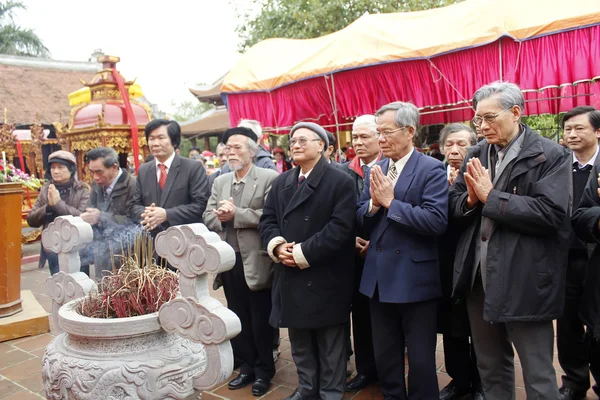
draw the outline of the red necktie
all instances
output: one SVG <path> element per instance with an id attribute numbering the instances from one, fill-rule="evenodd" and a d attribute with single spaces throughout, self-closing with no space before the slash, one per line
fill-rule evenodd
<path id="1" fill-rule="evenodd" d="M 162 191 L 163 190 L 167 180 L 167 169 L 166 165 L 162 164 L 159 164 L 160 173 L 159 184 L 159 185 Z"/>

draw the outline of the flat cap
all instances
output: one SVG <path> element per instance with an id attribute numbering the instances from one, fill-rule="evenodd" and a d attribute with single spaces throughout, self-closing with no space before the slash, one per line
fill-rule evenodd
<path id="1" fill-rule="evenodd" d="M 254 141 L 256 142 L 258 139 L 257 135 L 251 129 L 244 127 L 233 127 L 235 128 L 230 128 L 225 131 L 223 135 L 222 141 L 225 145 L 226 144 L 229 138 L 234 135 L 243 135 L 248 137 Z"/>
<path id="2" fill-rule="evenodd" d="M 68 166 L 71 165 L 76 165 L 76 161 L 75 156 L 71 153 L 67 151 L 61 150 L 54 152 L 48 157 L 48 163 L 52 163 L 56 162 L 61 163 Z"/>
<path id="3" fill-rule="evenodd" d="M 300 122 L 293 126 L 289 135 L 291 139 L 295 131 L 301 128 L 309 129 L 317 134 L 321 140 L 325 141 L 325 149 L 329 148 L 329 141 L 327 131 L 319 125 L 315 123 L 309 122 Z"/>

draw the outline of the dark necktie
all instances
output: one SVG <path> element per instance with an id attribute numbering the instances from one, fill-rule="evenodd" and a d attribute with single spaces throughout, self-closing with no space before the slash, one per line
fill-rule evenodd
<path id="1" fill-rule="evenodd" d="M 298 187 L 300 187 L 300 186 L 305 180 L 306 179 L 305 176 L 300 176 L 298 179 Z"/>
<path id="2" fill-rule="evenodd" d="M 363 165 L 361 166 L 363 174 L 363 177 L 365 180 L 368 174 L 370 169 L 368 165 Z"/>
<path id="3" fill-rule="evenodd" d="M 588 164 L 582 167 L 579 166 L 579 162 L 574 162 L 573 165 L 573 172 L 588 172 L 591 170 L 592 166 Z"/>
<path id="4" fill-rule="evenodd" d="M 107 188 L 106 187 L 102 187 L 101 190 L 102 202 L 105 202 L 107 200 L 108 196 Z"/>

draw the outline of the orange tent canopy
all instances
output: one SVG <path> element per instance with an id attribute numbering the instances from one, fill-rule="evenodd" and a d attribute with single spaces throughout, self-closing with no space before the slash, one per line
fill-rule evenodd
<path id="1" fill-rule="evenodd" d="M 428 58 L 445 53 L 491 43 L 504 36 L 508 36 L 518 40 L 524 40 L 549 34 L 600 23 L 600 0 L 508 0 L 468 0 L 461 3 L 437 9 L 417 12 L 365 15 L 340 31 L 319 38 L 302 40 L 292 39 L 269 39 L 256 44 L 245 53 L 224 79 L 221 92 L 230 93 L 250 91 L 267 91 L 303 79 L 339 71 L 392 61 Z"/>

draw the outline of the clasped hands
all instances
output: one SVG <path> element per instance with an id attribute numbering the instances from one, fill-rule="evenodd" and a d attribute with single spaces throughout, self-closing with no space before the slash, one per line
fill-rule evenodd
<path id="1" fill-rule="evenodd" d="M 464 177 L 468 192 L 467 201 L 467 207 L 470 209 L 475 207 L 478 202 L 485 204 L 487 201 L 489 193 L 493 188 L 493 184 L 490 177 L 488 170 L 483 166 L 478 158 L 471 158 L 467 164 L 467 170 L 464 174 Z"/>
<path id="2" fill-rule="evenodd" d="M 155 203 L 152 203 L 149 207 L 145 207 L 144 211 L 141 215 L 141 224 L 146 230 L 150 231 L 154 229 L 159 225 L 166 221 L 167 221 L 167 214 L 165 209 L 161 207 L 156 207 Z"/>
<path id="3" fill-rule="evenodd" d="M 394 198 L 394 188 L 392 180 L 384 174 L 379 165 L 374 165 L 370 171 L 370 194 L 373 206 L 376 207 L 382 207 L 389 208 Z"/>
<path id="4" fill-rule="evenodd" d="M 80 215 L 80 216 L 83 220 L 91 225 L 95 225 L 98 223 L 100 215 L 100 210 L 95 208 L 86 208 L 86 211 Z"/>
<path id="5" fill-rule="evenodd" d="M 228 200 L 224 200 L 220 201 L 221 206 L 213 211 L 217 216 L 220 222 L 225 222 L 229 221 L 234 218 L 236 209 L 233 198 L 231 196 Z"/>
<path id="6" fill-rule="evenodd" d="M 53 207 L 54 206 L 61 200 L 59 191 L 56 188 L 54 184 L 50 184 L 48 188 L 48 204 Z"/>
<path id="7" fill-rule="evenodd" d="M 293 248 L 296 243 L 295 242 L 287 243 L 287 242 L 279 245 L 274 249 L 274 253 L 279 259 L 283 264 L 289 267 L 298 267 L 294 259 L 293 252 Z"/>

